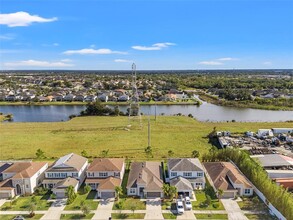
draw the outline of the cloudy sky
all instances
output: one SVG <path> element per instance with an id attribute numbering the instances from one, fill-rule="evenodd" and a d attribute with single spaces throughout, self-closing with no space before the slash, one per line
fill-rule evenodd
<path id="1" fill-rule="evenodd" d="M 0 69 L 84 69 L 109 70 L 130 69 L 132 61 L 136 63 L 138 69 L 207 69 L 293 68 L 293 0 L 163 0 L 48 0 L 44 1 L 28 0 L 1 0 L 0 19 Z"/>

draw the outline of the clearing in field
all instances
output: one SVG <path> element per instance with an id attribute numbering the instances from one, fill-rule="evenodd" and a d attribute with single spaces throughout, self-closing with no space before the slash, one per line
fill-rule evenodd
<path id="1" fill-rule="evenodd" d="M 91 156 L 96 157 L 103 155 L 109 157 L 126 157 L 139 160 L 148 158 L 144 150 L 148 146 L 147 117 L 142 117 L 143 128 L 141 129 L 138 121 L 133 121 L 132 126 L 128 127 L 128 117 L 78 117 L 66 122 L 34 123 L 0 123 L 0 160 L 13 159 L 24 159 L 35 158 L 36 150 L 40 148 L 44 151 L 47 158 L 52 159 L 72 152 L 80 154 L 83 149 Z M 154 117 L 151 118 L 151 144 L 153 155 L 153 159 L 160 159 L 168 157 L 168 151 L 173 151 L 173 157 L 190 157 L 193 150 L 198 150 L 201 154 L 209 150 L 210 146 L 207 136 L 215 127 L 219 130 L 228 130 L 234 133 L 242 133 L 249 130 L 254 131 L 260 128 L 285 127 L 293 127 L 293 123 L 286 122 L 274 123 L 242 123 L 238 122 L 234 123 L 230 122 L 214 123 L 200 122 L 188 117 L 180 116 L 159 116 L 156 121 Z"/>

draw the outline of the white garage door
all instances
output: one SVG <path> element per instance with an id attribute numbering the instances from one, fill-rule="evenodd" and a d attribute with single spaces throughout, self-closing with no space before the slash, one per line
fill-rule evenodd
<path id="1" fill-rule="evenodd" d="M 65 192 L 56 192 L 56 198 L 61 199 L 61 198 L 65 198 Z"/>
<path id="2" fill-rule="evenodd" d="M 8 193 L 0 193 L 0 199 L 5 199 L 10 197 L 10 194 Z"/>
<path id="3" fill-rule="evenodd" d="M 161 197 L 161 193 L 159 192 L 147 192 L 147 196 L 146 194 L 147 198 L 160 198 Z"/>
<path id="4" fill-rule="evenodd" d="M 235 196 L 234 192 L 224 192 L 223 196 L 221 197 L 224 198 L 234 198 Z"/>
<path id="5" fill-rule="evenodd" d="M 115 192 L 101 192 L 101 198 L 114 198 L 115 196 Z"/>

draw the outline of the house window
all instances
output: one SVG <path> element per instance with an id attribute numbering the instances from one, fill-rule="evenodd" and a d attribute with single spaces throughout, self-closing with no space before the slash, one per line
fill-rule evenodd
<path id="1" fill-rule="evenodd" d="M 67 176 L 67 173 L 61 173 L 61 177 L 64 178 L 68 177 Z"/>
<path id="2" fill-rule="evenodd" d="M 177 172 L 171 172 L 171 176 L 173 177 L 177 176 Z"/>
<path id="3" fill-rule="evenodd" d="M 88 177 L 94 177 L 94 172 L 91 173 L 89 172 L 87 173 Z"/>
<path id="4" fill-rule="evenodd" d="M 203 173 L 202 172 L 198 172 L 197 175 L 197 177 L 203 177 Z"/>
<path id="5" fill-rule="evenodd" d="M 114 176 L 116 177 L 120 177 L 120 172 L 114 172 Z"/>
<path id="6" fill-rule="evenodd" d="M 29 186 L 30 185 L 26 184 L 26 188 L 29 188 Z"/>
<path id="7" fill-rule="evenodd" d="M 107 177 L 108 175 L 108 173 L 106 172 L 100 172 L 99 175 L 101 177 Z"/>
<path id="8" fill-rule="evenodd" d="M 250 194 L 250 189 L 245 189 L 244 192 L 244 194 Z"/>
<path id="9" fill-rule="evenodd" d="M 78 177 L 78 174 L 76 173 L 72 173 L 72 177 Z"/>
<path id="10" fill-rule="evenodd" d="M 202 183 L 195 183 L 196 186 L 202 186 Z"/>
<path id="11" fill-rule="evenodd" d="M 136 189 L 134 188 L 130 188 L 130 194 L 135 194 L 136 193 Z"/>
<path id="12" fill-rule="evenodd" d="M 190 172 L 183 172 L 183 176 L 186 177 L 191 177 L 192 175 L 192 173 Z"/>
<path id="13" fill-rule="evenodd" d="M 48 178 L 53 178 L 53 173 L 47 173 Z"/>

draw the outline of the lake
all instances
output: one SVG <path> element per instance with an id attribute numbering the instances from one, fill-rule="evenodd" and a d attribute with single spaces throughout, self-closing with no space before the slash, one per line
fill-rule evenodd
<path id="1" fill-rule="evenodd" d="M 229 121 L 233 120 L 251 122 L 271 122 L 293 120 L 293 111 L 277 111 L 242 108 L 219 106 L 204 102 L 201 106 L 191 105 L 159 105 L 155 106 L 145 105 L 141 106 L 141 111 L 144 115 L 148 114 L 155 115 L 155 111 L 157 115 L 165 114 L 163 115 L 173 115 L 179 113 L 185 115 L 192 114 L 198 121 Z M 85 106 L 73 106 L 67 105 L 57 106 L 51 105 L 53 106 L 0 106 L 0 112 L 6 113 L 12 113 L 14 117 L 14 122 L 43 122 L 66 121 L 68 120 L 68 116 L 74 114 L 78 114 L 85 109 Z M 120 106 L 120 111 L 126 112 L 127 106 Z"/>

